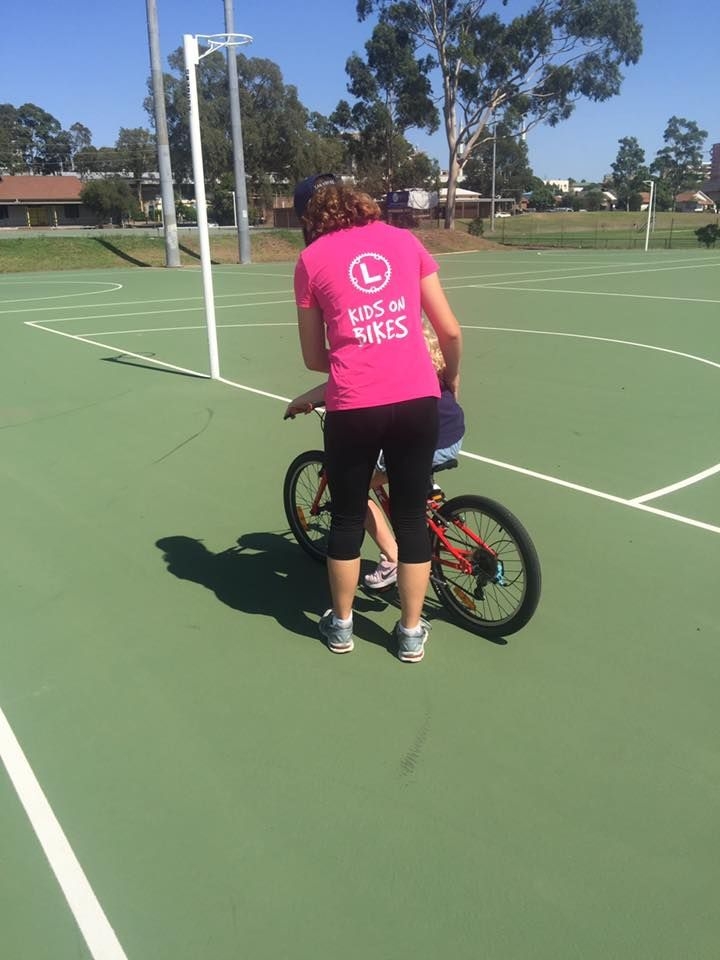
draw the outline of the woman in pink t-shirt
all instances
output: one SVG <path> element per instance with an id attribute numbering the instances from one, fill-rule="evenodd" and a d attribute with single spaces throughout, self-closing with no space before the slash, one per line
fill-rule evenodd
<path id="1" fill-rule="evenodd" d="M 369 483 L 380 448 L 384 453 L 391 492 L 392 521 L 398 543 L 398 586 L 402 614 L 395 629 L 400 660 L 413 663 L 422 659 L 430 625 L 421 616 L 430 573 L 430 544 L 425 521 L 425 502 L 438 433 L 437 400 L 440 386 L 423 337 L 422 311 L 435 329 L 445 362 L 447 387 L 457 395 L 462 331 L 439 284 L 438 265 L 412 233 L 381 223 L 379 206 L 368 196 L 326 174 L 307 178 L 295 190 L 295 207 L 307 244 L 296 265 L 294 281 L 302 356 L 308 369 L 329 373 L 326 395 L 325 460 L 332 502 L 332 518 L 328 547 L 328 568 L 332 607 L 320 619 L 319 630 L 333 652 L 344 653 L 353 650 L 352 605 L 358 582 Z"/>

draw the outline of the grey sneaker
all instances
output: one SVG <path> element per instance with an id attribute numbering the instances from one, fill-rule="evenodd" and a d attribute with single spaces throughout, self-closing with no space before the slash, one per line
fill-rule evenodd
<path id="1" fill-rule="evenodd" d="M 346 653 L 351 652 L 354 648 L 353 633 L 352 626 L 348 627 L 342 627 L 338 626 L 333 623 L 333 612 L 330 608 L 322 616 L 318 624 L 320 634 L 326 639 L 329 649 L 335 653 Z"/>
<path id="2" fill-rule="evenodd" d="M 421 618 L 417 634 L 408 635 L 400 629 L 400 623 L 398 622 L 395 627 L 394 633 L 398 643 L 398 657 L 403 662 L 418 662 L 422 660 L 424 656 L 424 646 L 428 639 L 431 626 L 427 621 Z"/>
<path id="3" fill-rule="evenodd" d="M 380 560 L 372 573 L 365 575 L 364 582 L 367 588 L 373 590 L 384 589 L 397 582 L 397 564 L 389 561 L 385 555 L 381 553 Z"/>

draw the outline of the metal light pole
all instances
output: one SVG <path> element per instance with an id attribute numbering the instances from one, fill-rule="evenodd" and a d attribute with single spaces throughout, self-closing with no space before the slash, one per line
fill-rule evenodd
<path id="1" fill-rule="evenodd" d="M 236 54 L 235 46 L 228 46 L 226 51 L 227 59 L 229 95 L 231 114 L 231 130 L 232 136 L 235 192 L 235 224 L 238 231 L 238 239 L 239 259 L 241 264 L 251 263 L 251 250 L 249 230 L 248 207 L 239 93 Z M 224 0 L 226 34 L 234 35 L 233 0 Z"/>
<path id="2" fill-rule="evenodd" d="M 644 250 L 647 252 L 649 248 L 649 239 L 653 208 L 655 189 L 655 180 L 643 181 L 650 184 L 649 204 L 648 205 L 645 244 Z"/>
<path id="3" fill-rule="evenodd" d="M 493 141 L 492 164 L 492 175 L 491 198 L 491 232 L 494 232 L 495 228 L 495 205 L 496 183 L 496 147 L 497 143 L 496 128 L 496 122 L 493 122 Z"/>
<path id="4" fill-rule="evenodd" d="M 146 0 L 148 34 L 150 53 L 155 125 L 162 204 L 162 217 L 167 267 L 177 267 L 181 265 L 178 239 L 167 122 L 162 73 L 156 0 Z"/>

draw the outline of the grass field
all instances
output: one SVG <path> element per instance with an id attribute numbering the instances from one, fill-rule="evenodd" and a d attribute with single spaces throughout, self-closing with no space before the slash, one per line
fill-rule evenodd
<path id="1" fill-rule="evenodd" d="M 494 244 L 547 248 L 563 247 L 593 249 L 644 249 L 646 219 L 639 213 L 614 212 L 561 214 L 542 213 L 497 219 L 495 233 L 490 233 L 490 223 L 486 219 L 484 240 L 467 234 L 468 221 L 458 221 L 455 231 L 446 231 L 434 220 L 417 232 L 432 253 L 441 253 L 485 249 Z M 165 266 L 165 250 L 162 235 L 151 229 L 34 232 L 0 231 L 0 273 L 30 272 L 40 270 L 64 270 L 135 266 L 150 267 Z M 708 221 L 717 222 L 717 216 L 659 213 L 649 241 L 652 248 L 691 248 L 704 250 L 693 233 Z M 257 263 L 292 261 L 303 245 L 299 231 L 262 228 L 251 230 L 252 261 Z M 233 229 L 210 232 L 212 260 L 217 264 L 238 263 L 238 242 Z M 182 266 L 195 265 L 199 260 L 199 246 L 195 229 L 180 229 L 179 240 Z"/>

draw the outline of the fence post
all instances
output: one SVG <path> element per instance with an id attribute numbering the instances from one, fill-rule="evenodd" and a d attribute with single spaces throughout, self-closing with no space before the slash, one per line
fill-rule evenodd
<path id="1" fill-rule="evenodd" d="M 672 249 L 672 239 L 674 223 L 674 217 L 671 218 L 670 231 L 668 241 L 668 249 Z"/>

